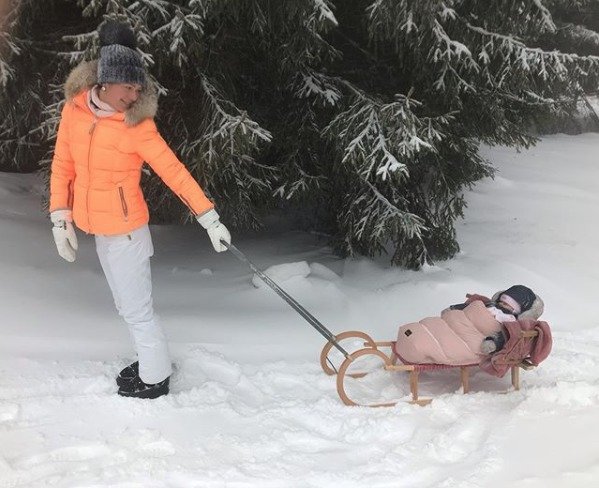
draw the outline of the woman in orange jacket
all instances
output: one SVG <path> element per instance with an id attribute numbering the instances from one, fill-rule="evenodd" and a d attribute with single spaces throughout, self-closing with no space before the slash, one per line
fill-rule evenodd
<path id="1" fill-rule="evenodd" d="M 153 247 L 148 225 L 149 213 L 140 185 L 142 164 L 146 162 L 177 195 L 206 230 L 216 251 L 224 251 L 231 240 L 228 229 L 220 222 L 218 214 L 197 183 L 159 134 L 153 119 L 157 109 L 157 93 L 149 81 L 136 47 L 133 31 L 126 25 L 108 20 L 99 30 L 101 48 L 99 61 L 83 62 L 70 73 L 65 85 L 66 100 L 59 125 L 50 179 L 50 214 L 53 225 L 53 236 L 60 256 L 71 263 L 75 260 L 77 244 L 73 223 L 84 232 L 94 234 L 98 256 L 113 295 L 117 309 L 129 326 L 138 360 L 121 371 L 117 379 L 119 395 L 143 398 L 154 398 L 168 393 L 170 376 L 172 372 L 166 339 L 152 308 L 150 261 Z"/>

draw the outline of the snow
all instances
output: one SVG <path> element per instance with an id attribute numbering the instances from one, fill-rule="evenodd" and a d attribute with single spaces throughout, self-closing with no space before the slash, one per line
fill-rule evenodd
<path id="1" fill-rule="evenodd" d="M 400 324 L 434 314 L 471 291 L 488 295 L 517 283 L 529 284 L 547 304 L 543 318 L 553 327 L 554 347 L 550 357 L 534 370 L 521 373 L 522 390 L 509 392 L 509 377 L 497 379 L 478 371 L 471 378 L 471 394 L 459 392 L 459 374 L 454 370 L 422 374 L 421 394 L 435 399 L 423 408 L 403 401 L 391 408 L 346 407 L 338 399 L 333 378 L 322 373 L 317 359 L 325 340 L 268 287 L 252 285 L 253 273 L 230 253 L 214 253 L 204 232 L 197 225 L 152 227 L 156 252 L 153 262 L 155 305 L 169 337 L 175 368 L 170 395 L 150 402 L 117 397 L 114 375 L 133 358 L 126 329 L 116 314 L 95 253 L 92 237 L 80 234 L 78 260 L 70 265 L 56 255 L 48 223 L 41 209 L 41 184 L 35 176 L 0 173 L 0 306 L 0 487 L 384 487 L 595 487 L 599 474 L 599 331 L 597 313 L 599 230 L 597 226 L 599 133 L 576 136 L 554 135 L 524 153 L 505 148 L 482 149 L 499 170 L 495 180 L 483 180 L 468 195 L 469 207 L 457 230 L 462 252 L 455 258 L 415 272 L 390 267 L 385 260 L 338 259 L 317 235 L 270 231 L 250 236 L 234 236 L 234 244 L 261 269 L 280 279 L 281 286 L 334 333 L 355 329 L 365 331 L 378 340 L 392 340 Z M 375 363 L 372 374 L 349 385 L 355 393 L 375 399 L 407 399 L 409 388 L 406 375 L 384 372 Z"/>
<path id="2" fill-rule="evenodd" d="M 262 272 L 281 286 L 284 283 L 295 278 L 302 280 L 310 274 L 311 270 L 310 266 L 305 260 L 293 263 L 287 263 L 271 266 L 267 269 Z M 256 288 L 268 286 L 261 277 L 255 274 L 251 281 Z"/>

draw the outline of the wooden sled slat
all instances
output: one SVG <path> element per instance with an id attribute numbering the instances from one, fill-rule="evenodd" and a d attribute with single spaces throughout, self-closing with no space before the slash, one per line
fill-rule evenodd
<path id="1" fill-rule="evenodd" d="M 347 331 L 335 336 L 335 339 L 338 343 L 344 340 L 352 338 L 360 339 L 364 340 L 367 347 L 371 347 L 376 349 L 376 345 L 370 336 L 363 332 L 359 331 Z M 330 367 L 328 363 L 328 354 L 335 345 L 331 342 L 327 342 L 323 348 L 320 355 L 320 363 L 321 367 L 326 374 L 332 376 L 337 374 L 337 371 Z"/>
<path id="2" fill-rule="evenodd" d="M 369 406 L 373 407 L 392 406 L 397 402 L 389 403 L 378 403 L 366 405 L 361 404 L 351 399 L 345 389 L 345 379 L 347 370 L 354 361 L 362 356 L 371 355 L 376 356 L 382 360 L 385 366 L 390 364 L 390 359 L 386 354 L 375 348 L 365 348 L 352 353 L 349 357 L 344 360 L 339 369 L 336 380 L 336 387 L 339 396 L 345 405 L 352 406 Z"/>

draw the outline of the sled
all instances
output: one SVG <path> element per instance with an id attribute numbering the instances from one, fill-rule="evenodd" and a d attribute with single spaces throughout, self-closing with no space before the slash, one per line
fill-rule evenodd
<path id="1" fill-rule="evenodd" d="M 360 331 L 347 331 L 334 336 L 336 343 L 349 339 L 358 339 L 363 341 L 364 348 L 357 350 L 345 357 L 338 370 L 334 366 L 328 355 L 335 343 L 327 342 L 320 353 L 320 364 L 323 370 L 327 375 L 336 376 L 336 387 L 338 395 L 346 406 L 390 407 L 396 405 L 400 400 L 391 402 L 379 403 L 360 403 L 350 398 L 346 390 L 345 382 L 347 378 L 361 378 L 368 374 L 367 372 L 348 372 L 348 368 L 359 358 L 369 356 L 380 359 L 384 370 L 392 372 L 408 372 L 411 397 L 408 403 L 424 406 L 432 403 L 432 398 L 420 398 L 419 393 L 419 373 L 424 372 L 460 368 L 461 385 L 464 395 L 470 391 L 469 379 L 470 375 L 470 369 L 478 367 L 478 363 L 461 365 L 427 364 L 416 364 L 405 361 L 395 353 L 395 342 L 391 341 L 381 342 L 374 341 L 368 334 Z M 514 390 L 520 390 L 520 369 L 529 370 L 536 366 L 525 360 L 515 364 L 510 364 L 511 376 L 511 383 Z M 535 330 L 522 331 L 519 340 L 536 337 L 539 333 Z M 385 353 L 382 349 L 390 349 L 390 353 Z"/>
<path id="2" fill-rule="evenodd" d="M 320 354 L 320 364 L 325 373 L 332 376 L 336 375 L 337 392 L 344 404 L 350 406 L 361 406 L 380 407 L 397 405 L 397 401 L 393 402 L 366 404 L 362 404 L 352 400 L 346 392 L 345 381 L 346 377 L 357 378 L 364 377 L 367 373 L 347 373 L 348 368 L 355 360 L 364 356 L 374 356 L 382 361 L 384 369 L 388 371 L 403 371 L 409 373 L 410 388 L 412 399 L 408 402 L 423 406 L 431 403 L 432 399 L 428 398 L 420 398 L 418 392 L 420 372 L 444 369 L 460 368 L 463 393 L 469 393 L 469 378 L 470 368 L 478 367 L 478 364 L 455 365 L 429 364 L 413 364 L 404 360 L 395 353 L 394 342 L 376 342 L 366 333 L 359 331 L 348 331 L 335 335 L 276 283 L 259 269 L 235 246 L 221 239 L 221 244 L 233 253 L 235 257 L 249 266 L 251 270 L 320 333 L 327 341 Z M 520 390 L 519 369 L 531 369 L 535 365 L 525 360 L 514 364 L 502 364 L 510 367 L 512 385 L 515 390 Z M 350 354 L 340 345 L 340 341 L 351 338 L 360 339 L 365 347 Z M 334 367 L 329 355 L 334 346 L 345 358 L 338 370 Z M 538 336 L 538 332 L 534 330 L 520 332 L 519 341 Z M 385 354 L 380 348 L 391 348 L 391 354 Z"/>

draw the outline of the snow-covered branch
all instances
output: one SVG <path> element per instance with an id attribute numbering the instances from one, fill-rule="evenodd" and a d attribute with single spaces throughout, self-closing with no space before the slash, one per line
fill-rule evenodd
<path id="1" fill-rule="evenodd" d="M 379 177 L 383 182 L 392 176 L 401 179 L 409 174 L 406 161 L 412 161 L 422 154 L 428 152 L 435 152 L 435 145 L 443 138 L 442 129 L 447 127 L 451 119 L 451 115 L 421 118 L 416 115 L 413 109 L 419 106 L 420 102 L 398 94 L 396 102 L 382 103 L 370 97 L 356 96 L 351 106 L 335 118 L 325 130 L 342 148 L 343 155 L 342 162 L 351 164 L 359 171 L 363 178 Z"/>
<path id="2" fill-rule="evenodd" d="M 321 73 L 311 70 L 303 72 L 299 72 L 293 85 L 292 88 L 296 97 L 301 98 L 315 98 L 321 101 L 323 105 L 328 105 L 335 106 L 341 97 L 341 93 L 332 79 Z"/>

